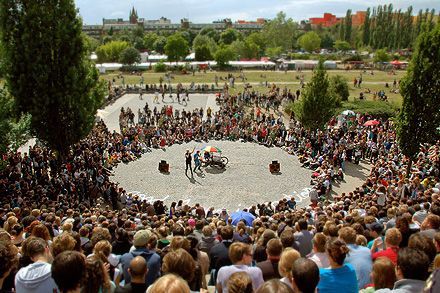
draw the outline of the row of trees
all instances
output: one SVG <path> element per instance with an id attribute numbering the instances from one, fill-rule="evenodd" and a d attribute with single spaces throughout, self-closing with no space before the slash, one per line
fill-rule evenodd
<path id="1" fill-rule="evenodd" d="M 435 15 L 435 10 L 420 10 L 417 16 L 413 17 L 413 10 L 411 6 L 405 11 L 394 9 L 392 4 L 367 9 L 364 25 L 353 26 L 352 19 L 352 11 L 348 10 L 341 22 L 333 27 L 325 28 L 321 26 L 313 27 L 309 24 L 304 22 L 300 24 L 296 23 L 283 12 L 278 13 L 276 17 L 266 23 L 260 32 L 240 32 L 230 27 L 222 32 L 209 28 L 204 28 L 199 33 L 189 30 L 183 30 L 173 33 L 163 31 L 145 33 L 141 27 L 130 32 L 126 31 L 116 33 L 110 30 L 107 36 L 103 37 L 100 44 L 97 40 L 90 41 L 91 47 L 97 50 L 100 61 L 112 62 L 121 61 L 121 52 L 129 46 L 139 51 L 153 51 L 170 56 L 170 61 L 178 60 L 190 52 L 195 52 L 197 61 L 213 60 L 219 49 L 221 54 L 233 51 L 236 58 L 252 59 L 263 56 L 276 57 L 282 54 L 297 49 L 301 49 L 311 52 L 321 48 L 334 49 L 341 51 L 346 51 L 350 49 L 383 49 L 392 50 L 397 49 L 412 48 L 416 38 L 425 29 L 431 29 L 440 18 Z"/>
<path id="2" fill-rule="evenodd" d="M 338 26 L 338 40 L 345 41 L 352 45 L 353 48 L 366 47 L 370 47 L 374 49 L 386 48 L 391 49 L 401 49 L 412 48 L 417 36 L 421 33 L 425 26 L 428 30 L 434 28 L 435 22 L 440 20 L 439 16 L 436 21 L 435 10 L 419 10 L 418 15 L 414 18 L 412 6 L 408 7 L 406 11 L 402 11 L 401 9 L 395 10 L 392 4 L 372 8 L 368 8 L 366 12 L 365 20 L 362 26 L 357 27 L 353 27 L 352 22 L 352 11 L 348 9 L 346 15 Z"/>

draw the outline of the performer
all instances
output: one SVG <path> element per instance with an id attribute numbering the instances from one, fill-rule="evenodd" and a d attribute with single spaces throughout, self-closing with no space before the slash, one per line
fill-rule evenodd
<path id="1" fill-rule="evenodd" d="M 189 149 L 186 150 L 185 156 L 186 166 L 185 173 L 188 178 L 187 170 L 188 172 L 188 168 L 191 172 L 191 176 L 193 179 L 194 175 L 193 177 L 192 162 L 192 153 L 193 153 L 195 148 L 192 149 L 191 153 Z"/>

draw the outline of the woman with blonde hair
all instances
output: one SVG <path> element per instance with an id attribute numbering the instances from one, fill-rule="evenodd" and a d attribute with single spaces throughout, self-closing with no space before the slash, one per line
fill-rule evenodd
<path id="1" fill-rule="evenodd" d="M 11 233 L 12 228 L 18 223 L 18 221 L 17 217 L 13 216 L 9 216 L 5 222 L 3 226 L 3 229 L 9 233 Z"/>
<path id="2" fill-rule="evenodd" d="M 231 275 L 236 272 L 245 272 L 251 277 L 252 281 L 253 288 L 256 290 L 264 283 L 263 276 L 261 269 L 257 267 L 251 267 L 252 259 L 252 249 L 250 245 L 240 242 L 233 242 L 229 248 L 228 254 L 231 261 L 232 265 L 228 266 L 224 266 L 220 268 L 217 275 L 216 284 L 217 292 L 222 293 L 227 293 L 228 291 L 227 283 Z"/>
<path id="3" fill-rule="evenodd" d="M 392 261 L 385 257 L 378 257 L 373 264 L 371 276 L 373 282 L 373 286 L 360 291 L 361 293 L 365 293 L 374 292 L 380 289 L 393 289 L 394 285 L 396 281 L 395 267 Z"/>
<path id="4" fill-rule="evenodd" d="M 110 279 L 107 271 L 108 263 L 107 265 L 97 257 L 90 257 L 86 259 L 86 268 L 85 277 L 83 281 L 82 288 L 81 292 L 86 293 L 113 293 L 116 287 L 114 283 Z"/>
<path id="5" fill-rule="evenodd" d="M 228 292 L 231 293 L 253 293 L 252 279 L 250 277 L 246 272 L 235 272 L 230 276 L 228 281 L 227 284 Z"/>
<path id="6" fill-rule="evenodd" d="M 292 276 L 292 264 L 293 264 L 295 260 L 299 259 L 301 257 L 300 253 L 296 250 L 292 248 L 287 248 L 282 252 L 278 266 L 278 268 L 279 272 L 282 277 L 280 280 L 285 283 L 291 287 L 291 283 L 290 280 Z"/>
<path id="7" fill-rule="evenodd" d="M 109 270 L 108 271 L 110 278 L 114 281 L 116 285 L 119 285 L 120 277 L 121 277 L 120 273 L 121 273 L 119 269 L 116 267 L 118 263 L 114 256 L 113 259 L 111 255 L 112 250 L 112 246 L 110 242 L 107 240 L 101 240 L 96 243 L 93 249 L 93 254 L 88 257 L 94 257 L 101 260 L 103 263 L 109 266 Z"/>
<path id="8" fill-rule="evenodd" d="M 188 284 L 180 277 L 174 274 L 167 274 L 156 280 L 156 281 L 152 286 L 147 289 L 147 292 L 150 293 L 190 293 L 190 290 Z"/>
<path id="9" fill-rule="evenodd" d="M 175 274 L 181 277 L 189 284 L 192 282 L 195 276 L 196 263 L 193 259 L 191 255 L 185 250 L 181 248 L 168 252 L 163 259 L 162 270 L 164 274 Z"/>

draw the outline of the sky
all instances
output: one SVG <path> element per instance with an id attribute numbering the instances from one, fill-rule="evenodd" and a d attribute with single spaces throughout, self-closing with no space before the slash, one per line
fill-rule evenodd
<path id="1" fill-rule="evenodd" d="M 180 19 L 185 17 L 194 23 L 210 23 L 215 20 L 229 18 L 235 21 L 239 19 L 244 20 L 254 20 L 261 17 L 271 19 L 280 11 L 284 11 L 286 15 L 296 21 L 307 19 L 311 17 L 319 17 L 325 12 L 329 12 L 339 16 L 344 16 L 347 10 L 351 8 L 353 12 L 371 7 L 392 3 L 395 8 L 405 10 L 411 5 L 416 13 L 419 9 L 434 8 L 437 14 L 440 10 L 440 0 L 396 0 L 392 1 L 360 0 L 349 1 L 345 0 L 160 0 L 75 0 L 76 5 L 85 24 L 102 24 L 102 18 L 119 18 L 128 19 L 129 12 L 133 6 L 138 12 L 138 16 L 147 19 L 158 19 L 162 16 L 171 19 L 173 23 L 180 23 Z"/>

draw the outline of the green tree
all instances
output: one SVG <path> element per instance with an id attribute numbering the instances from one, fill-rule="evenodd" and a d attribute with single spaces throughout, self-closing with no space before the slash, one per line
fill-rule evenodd
<path id="1" fill-rule="evenodd" d="M 265 53 L 268 57 L 272 58 L 276 58 L 280 56 L 282 54 L 283 50 L 283 48 L 281 47 L 270 47 L 266 49 Z"/>
<path id="2" fill-rule="evenodd" d="M 133 40 L 132 44 L 133 42 L 133 47 L 138 50 L 144 50 L 145 48 L 145 46 L 144 39 L 139 37 L 137 37 Z"/>
<path id="3" fill-rule="evenodd" d="M 249 59 L 253 59 L 258 57 L 258 52 L 259 54 L 260 48 L 256 44 L 252 42 L 247 40 L 243 41 L 237 40 L 231 44 L 231 48 L 233 48 L 233 49 L 240 58 Z"/>
<path id="4" fill-rule="evenodd" d="M 206 44 L 204 44 L 195 48 L 195 60 L 198 61 L 203 61 L 212 60 L 213 58 L 213 56 L 210 49 L 209 48 Z"/>
<path id="5" fill-rule="evenodd" d="M 144 48 L 148 50 L 148 51 L 152 51 L 155 50 L 154 44 L 157 39 L 158 39 L 158 35 L 155 33 L 150 33 L 152 32 L 145 34 L 143 38 L 144 46 Z"/>
<path id="6" fill-rule="evenodd" d="M 320 36 L 321 40 L 321 47 L 323 48 L 330 49 L 334 47 L 334 44 L 335 42 L 331 34 L 329 33 L 325 33 Z"/>
<path id="7" fill-rule="evenodd" d="M 59 158 L 63 158 L 70 146 L 86 136 L 94 125 L 96 111 L 102 104 L 104 94 L 103 87 L 99 80 L 98 72 L 89 59 L 88 52 L 81 35 L 82 29 L 82 23 L 77 13 L 73 0 L 67 0 L 57 1 L 55 6 L 53 1 L 4 0 L 0 2 L 0 22 L 1 38 L 5 48 L 5 59 L 6 85 L 9 92 L 15 99 L 17 113 L 27 113 L 31 115 L 31 128 L 34 134 L 59 154 Z"/>
<path id="8" fill-rule="evenodd" d="M 351 49 L 351 45 L 347 42 L 345 41 L 337 40 L 334 45 L 335 49 L 339 50 L 340 51 L 346 51 L 350 49 Z"/>
<path id="9" fill-rule="evenodd" d="M 129 47 L 125 49 L 121 52 L 121 53 L 119 61 L 123 64 L 126 65 L 131 65 L 135 63 L 139 63 L 141 60 L 140 52 L 135 48 L 133 47 Z"/>
<path id="10" fill-rule="evenodd" d="M 217 45 L 214 40 L 207 35 L 203 35 L 199 34 L 194 38 L 193 43 L 193 49 L 196 54 L 196 60 L 199 61 L 212 60 L 213 56 L 217 49 Z"/>
<path id="11" fill-rule="evenodd" d="M 352 37 L 352 20 L 351 9 L 347 10 L 346 16 L 344 22 L 344 27 L 345 25 L 344 32 L 344 40 L 348 42 L 349 43 L 351 43 Z"/>
<path id="12" fill-rule="evenodd" d="M 155 52 L 162 54 L 165 52 L 165 47 L 167 43 L 167 38 L 166 38 L 163 36 L 159 36 L 154 42 L 153 47 Z"/>
<path id="13" fill-rule="evenodd" d="M 169 61 L 178 61 L 183 58 L 186 57 L 189 51 L 189 47 L 188 43 L 184 37 L 179 33 L 175 33 L 167 38 L 167 42 L 164 49 Z"/>
<path id="14" fill-rule="evenodd" d="M 219 48 L 216 53 L 215 52 L 214 58 L 220 68 L 224 68 L 227 67 L 229 61 L 231 61 L 235 59 L 236 58 L 236 54 L 234 50 L 229 46 L 224 46 L 220 48 Z"/>
<path id="15" fill-rule="evenodd" d="M 370 41 L 370 22 L 371 24 L 370 15 L 370 8 L 368 8 L 366 12 L 365 20 L 363 26 L 362 41 L 364 46 L 368 46 Z"/>
<path id="16" fill-rule="evenodd" d="M 0 89 L 0 154 L 5 154 L 9 149 L 16 150 L 28 140 L 30 135 L 30 126 L 31 116 L 28 114 L 24 114 L 17 118 L 14 112 L 15 107 L 14 103 L 14 99 L 8 94 L 6 90 Z"/>
<path id="17" fill-rule="evenodd" d="M 438 23 L 436 28 L 428 32 L 423 32 L 417 40 L 415 50 L 405 77 L 401 81 L 400 87 L 403 98 L 402 108 L 398 116 L 397 123 L 397 132 L 398 142 L 401 149 L 402 153 L 411 159 L 411 161 L 415 160 L 421 144 L 428 143 L 435 143 L 440 137 L 437 129 L 440 125 L 440 104 L 438 100 L 440 96 L 440 88 L 438 84 L 440 79 L 440 43 L 440 26 Z M 408 165 L 408 172 L 411 168 L 411 163 Z"/>
<path id="18" fill-rule="evenodd" d="M 110 42 L 100 46 L 96 49 L 96 53 L 98 58 L 98 62 L 102 63 L 103 62 L 118 62 L 122 51 L 127 48 L 129 47 L 129 43 L 124 41 L 112 41 Z"/>
<path id="19" fill-rule="evenodd" d="M 267 45 L 267 41 L 264 36 L 261 32 L 253 32 L 245 39 L 248 43 L 249 42 L 256 44 L 259 48 L 260 51 L 259 51 L 258 55 L 262 56 L 264 53 L 266 49 Z"/>
<path id="20" fill-rule="evenodd" d="M 234 41 L 242 39 L 242 37 L 241 33 L 234 29 L 230 28 L 229 28 L 220 34 L 220 41 L 222 44 L 229 45 L 233 43 Z"/>
<path id="21" fill-rule="evenodd" d="M 262 33 L 266 41 L 266 47 L 273 47 L 271 48 L 281 47 L 284 51 L 291 50 L 296 42 L 296 38 L 298 31 L 297 25 L 291 18 L 287 19 L 285 13 L 281 11 L 277 15 L 274 19 L 269 21 L 265 23 L 263 28 Z"/>
<path id="22" fill-rule="evenodd" d="M 339 97 L 340 101 L 347 101 L 349 97 L 349 89 L 348 82 L 346 78 L 340 75 L 336 75 L 331 77 L 330 82 L 333 92 Z"/>
<path id="23" fill-rule="evenodd" d="M 378 49 L 374 54 L 374 62 L 386 62 L 390 61 L 391 57 L 390 56 L 387 52 L 386 49 Z"/>
<path id="24" fill-rule="evenodd" d="M 218 31 L 213 28 L 205 27 L 199 33 L 199 35 L 205 35 L 211 38 L 217 43 L 218 43 L 220 39 L 220 35 Z"/>
<path id="25" fill-rule="evenodd" d="M 312 31 L 310 31 L 303 35 L 298 39 L 298 42 L 301 47 L 302 48 L 309 52 L 312 52 L 320 48 L 321 40 L 319 36 L 316 32 Z"/>
<path id="26" fill-rule="evenodd" d="M 323 65 L 323 61 L 321 59 L 318 66 L 314 71 L 310 82 L 306 86 L 305 90 L 303 92 L 302 97 L 296 110 L 296 113 L 299 120 L 306 128 L 312 130 L 323 129 L 330 118 L 334 115 L 337 104 L 337 100 L 336 96 L 332 90 L 329 79 Z"/>
<path id="27" fill-rule="evenodd" d="M 89 53 L 96 51 L 96 50 L 100 43 L 99 42 L 99 41 L 92 37 L 88 36 L 83 33 L 82 35 L 84 39 L 85 45 Z"/>
<path id="28" fill-rule="evenodd" d="M 143 39 L 145 32 L 144 34 L 144 30 L 143 26 L 137 26 L 135 29 L 130 32 L 130 36 L 133 43 L 137 38 Z"/>

